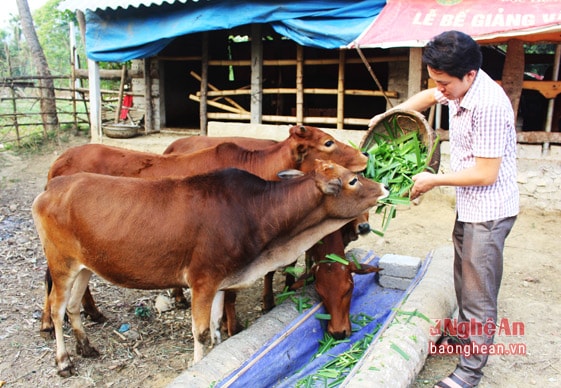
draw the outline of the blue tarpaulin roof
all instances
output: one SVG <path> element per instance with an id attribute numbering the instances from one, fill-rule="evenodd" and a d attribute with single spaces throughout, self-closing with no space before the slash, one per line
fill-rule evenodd
<path id="1" fill-rule="evenodd" d="M 215 0 L 207 1 L 155 5 L 148 7 L 86 10 L 86 49 L 88 58 L 98 61 L 118 62 L 149 57 L 157 54 L 175 38 L 179 36 L 206 31 L 223 30 L 255 23 L 260 24 L 269 23 L 276 32 L 304 46 L 331 49 L 346 46 L 361 34 L 381 11 L 387 1 L 379 0 L 352 0 L 318 1 L 289 0 L 284 2 L 272 1 L 247 1 Z"/>

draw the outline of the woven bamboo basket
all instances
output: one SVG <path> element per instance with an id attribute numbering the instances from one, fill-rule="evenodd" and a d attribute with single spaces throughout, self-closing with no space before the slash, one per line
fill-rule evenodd
<path id="1" fill-rule="evenodd" d="M 437 140 L 436 133 L 422 114 L 413 110 L 393 109 L 381 115 L 363 138 L 360 149 L 369 149 L 376 142 L 375 137 L 375 133 L 387 135 L 386 124 L 390 124 L 395 119 L 400 128 L 406 133 L 418 130 L 420 139 L 427 148 L 429 155 Z M 440 145 L 438 142 L 430 160 L 427 164 L 431 171 L 435 173 L 438 172 L 440 164 Z"/>

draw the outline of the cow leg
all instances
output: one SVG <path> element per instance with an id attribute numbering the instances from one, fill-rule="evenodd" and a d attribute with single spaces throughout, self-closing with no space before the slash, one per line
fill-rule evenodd
<path id="1" fill-rule="evenodd" d="M 273 292 L 273 285 L 274 271 L 273 271 L 266 274 L 264 278 L 264 284 L 262 300 L 263 306 L 263 310 L 267 312 L 268 311 L 275 307 L 275 304 Z"/>
<path id="2" fill-rule="evenodd" d="M 40 335 L 46 339 L 54 339 L 54 332 L 53 323 L 51 315 L 51 309 L 49 299 L 49 295 L 52 288 L 52 280 L 49 268 L 47 268 L 45 276 L 45 300 L 41 320 Z M 91 294 L 89 287 L 87 287 L 82 298 L 82 303 L 85 315 L 90 316 L 91 320 L 98 323 L 102 323 L 107 321 L 107 318 L 99 311 Z"/>
<path id="3" fill-rule="evenodd" d="M 275 306 L 274 294 L 273 289 L 273 280 L 275 272 L 273 271 L 266 274 L 264 278 L 264 284 L 262 300 L 263 300 L 263 310 L 267 312 L 268 311 L 272 310 Z M 289 288 L 295 283 L 295 279 L 293 275 L 287 273 L 285 276 L 285 287 Z M 290 265 L 295 266 L 297 262 L 295 261 Z"/>
<path id="4" fill-rule="evenodd" d="M 181 309 L 187 309 L 191 306 L 190 305 L 188 301 L 185 297 L 182 288 L 176 288 L 172 289 L 172 296 L 174 299 L 176 308 Z"/>
<path id="5" fill-rule="evenodd" d="M 89 316 L 91 320 L 98 323 L 102 323 L 107 321 L 107 319 L 99 310 L 96 305 L 88 285 L 86 288 L 81 301 L 84 311 L 85 317 Z"/>
<path id="6" fill-rule="evenodd" d="M 41 318 L 40 334 L 43 338 L 48 339 L 55 339 L 54 328 L 51 313 L 51 306 L 49 296 L 51 292 L 52 288 L 52 280 L 50 272 L 48 268 L 47 268 L 44 281 L 45 289 L 45 296 L 43 310 Z"/>
<path id="7" fill-rule="evenodd" d="M 65 345 L 63 329 L 64 318 L 66 313 L 66 305 L 70 297 L 73 280 L 70 276 L 65 276 L 64 279 L 57 280 L 53 279 L 51 292 L 47 292 L 49 301 L 50 311 L 54 328 L 56 343 L 56 355 L 55 357 L 59 376 L 68 377 L 72 375 L 76 372 Z M 62 262 L 62 258 L 59 260 Z M 61 277 L 65 275 L 64 273 Z"/>
<path id="8" fill-rule="evenodd" d="M 296 281 L 294 275 L 290 273 L 286 273 L 285 276 L 285 286 L 286 288 L 290 288 L 295 282 Z M 297 261 L 295 261 L 289 266 L 295 267 L 297 263 Z"/>
<path id="9" fill-rule="evenodd" d="M 232 336 L 238 333 L 243 330 L 243 326 L 239 322 L 236 315 L 235 303 L 237 295 L 236 291 L 225 291 L 224 298 L 224 314 L 226 322 L 228 336 Z"/>
<path id="10" fill-rule="evenodd" d="M 203 281 L 201 281 L 202 287 L 192 286 L 191 290 L 192 328 L 194 340 L 194 363 L 199 361 L 205 356 L 205 345 L 213 343 L 215 339 L 211 339 L 212 332 L 210 326 L 211 312 L 214 299 L 217 290 L 205 286 Z"/>
<path id="11" fill-rule="evenodd" d="M 211 336 L 211 346 L 221 343 L 221 338 L 220 323 L 222 319 L 224 312 L 224 291 L 218 291 L 215 296 L 213 302 L 211 310 L 210 328 Z"/>
<path id="12" fill-rule="evenodd" d="M 99 356 L 99 352 L 91 346 L 88 339 L 83 326 L 80 314 L 80 307 L 82 299 L 92 273 L 88 270 L 81 270 L 75 280 L 67 307 L 67 311 L 76 341 L 76 352 L 84 357 L 91 358 Z"/>

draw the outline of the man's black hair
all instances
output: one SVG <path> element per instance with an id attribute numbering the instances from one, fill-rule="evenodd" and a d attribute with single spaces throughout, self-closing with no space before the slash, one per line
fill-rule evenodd
<path id="1" fill-rule="evenodd" d="M 482 62 L 482 56 L 480 46 L 468 35 L 459 31 L 446 31 L 434 37 L 427 45 L 423 53 L 422 59 L 425 64 L 436 70 L 443 71 L 452 76 L 462 79 L 470 70 L 479 70 Z"/>

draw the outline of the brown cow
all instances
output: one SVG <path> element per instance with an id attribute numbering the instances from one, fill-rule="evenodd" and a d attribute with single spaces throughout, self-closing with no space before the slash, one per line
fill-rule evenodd
<path id="1" fill-rule="evenodd" d="M 368 212 L 364 214 L 335 231 L 326 236 L 319 242 L 306 251 L 306 267 L 311 268 L 309 273 L 304 275 L 289 288 L 294 290 L 315 279 L 315 288 L 327 312 L 331 317 L 327 326 L 327 331 L 336 339 L 342 339 L 351 335 L 350 306 L 354 285 L 353 274 L 366 274 L 380 271 L 378 267 L 365 264 L 358 265 L 352 260 L 346 264 L 326 258 L 326 256 L 333 254 L 345 259 L 345 248 L 351 241 L 355 241 L 360 234 L 370 233 L 370 227 L 368 223 Z"/>
<path id="2" fill-rule="evenodd" d="M 170 176 L 188 176 L 226 167 L 235 167 L 249 171 L 267 180 L 276 180 L 280 170 L 297 168 L 305 172 L 313 169 L 315 159 L 330 159 L 354 171 L 361 171 L 366 167 L 367 157 L 357 150 L 336 140 L 318 128 L 306 126 L 292 126 L 289 131 L 289 135 L 287 139 L 260 150 L 250 151 L 232 143 L 224 143 L 186 155 L 160 155 L 151 153 L 134 151 L 97 144 L 88 144 L 68 149 L 52 165 L 48 174 L 48 179 L 62 175 L 67 175 L 82 171 L 109 175 L 151 178 Z M 95 305 L 88 288 L 84 295 L 84 311 L 99 323 L 106 319 Z M 52 336 L 53 328 L 47 297 L 42 316 L 40 332 L 45 337 Z M 240 330 L 233 307 L 228 303 L 227 325 L 228 335 L 233 335 Z M 173 291 L 178 300 L 178 295 L 184 297 L 180 288 Z M 50 291 L 48 269 L 46 276 L 47 293 Z M 235 295 L 227 295 L 229 303 L 235 299 Z"/>
<path id="3" fill-rule="evenodd" d="M 341 285 L 348 284 L 350 278 L 352 286 L 352 264 L 338 274 L 323 277 L 324 270 L 318 271 L 319 276 L 316 277 L 316 288 L 323 290 L 331 289 L 331 292 L 320 292 L 320 296 L 332 318 L 331 322 L 328 326 L 328 332 L 337 338 L 342 332 L 350 336 L 350 325 L 349 314 L 351 293 L 347 293 L 347 287 Z M 344 227 L 339 231 L 324 237 L 321 242 L 322 247 L 312 247 L 306 254 L 306 267 L 310 268 L 313 263 L 312 258 L 319 257 L 329 253 L 341 254 L 350 241 L 356 240 L 359 235 L 370 233 L 370 227 L 368 220 L 368 212 Z M 244 137 L 217 137 L 195 136 L 178 139 L 168 146 L 163 154 L 186 154 L 208 147 L 213 147 L 221 143 L 232 142 L 244 148 L 253 150 L 266 148 L 277 142 L 273 140 Z M 265 276 L 262 300 L 264 311 L 271 310 L 275 305 L 273 289 L 273 281 L 274 271 Z M 181 289 L 173 289 L 173 295 L 178 306 L 188 305 Z M 291 287 L 295 281 L 292 275 L 286 274 L 286 287 Z M 364 271 L 353 271 L 357 273 L 369 273 Z"/>
<path id="4" fill-rule="evenodd" d="M 191 136 L 178 139 L 173 142 L 164 150 L 163 154 L 185 154 L 195 152 L 205 148 L 210 148 L 222 143 L 234 143 L 248 150 L 256 150 L 266 148 L 279 142 L 269 139 L 263 139 L 247 137 L 220 137 L 198 136 Z"/>
<path id="5" fill-rule="evenodd" d="M 342 143 L 315 127 L 295 126 L 290 129 L 290 134 L 288 138 L 267 148 L 253 151 L 247 150 L 233 143 L 224 143 L 189 154 L 174 154 L 162 155 L 125 149 L 98 144 L 88 144 L 68 149 L 54 162 L 49 171 L 48 178 L 80 172 L 92 172 L 109 175 L 128 176 L 147 178 L 170 176 L 178 176 L 183 177 L 223 168 L 233 167 L 243 169 L 268 180 L 276 179 L 278 171 L 289 169 L 299 169 L 305 172 L 313 170 L 315 159 L 331 160 L 346 167 L 352 171 L 358 172 L 365 169 L 368 158 L 358 150 Z"/>
<path id="6" fill-rule="evenodd" d="M 51 273 L 53 282 L 49 297 L 56 338 L 56 362 L 60 376 L 69 376 L 75 371 L 64 342 L 63 321 L 66 310 L 76 339 L 77 353 L 87 357 L 99 356 L 98 351 L 90 345 L 80 318 L 80 302 L 92 273 L 122 287 L 149 289 L 187 287 L 191 289 L 195 363 L 203 358 L 205 343 L 215 344 L 220 340 L 217 317 L 222 312 L 223 290 L 234 290 L 250 286 L 254 281 L 268 272 L 290 263 L 322 237 L 332 232 L 371 208 L 389 192 L 382 185 L 355 174 L 337 164 L 318 160 L 313 171 L 298 178 L 276 182 L 265 181 L 243 170 L 227 169 L 188 178 L 138 179 L 83 173 L 52 179 L 32 204 L 32 213 Z"/>

